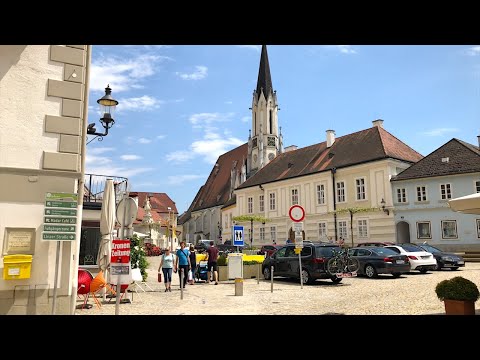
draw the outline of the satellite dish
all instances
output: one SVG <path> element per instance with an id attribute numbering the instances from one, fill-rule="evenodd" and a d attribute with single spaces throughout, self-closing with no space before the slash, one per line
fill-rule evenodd
<path id="1" fill-rule="evenodd" d="M 131 227 L 136 218 L 138 207 L 134 199 L 130 198 L 126 198 L 121 200 L 120 200 L 117 206 L 116 212 L 116 216 L 117 220 L 122 226 L 127 227 Z"/>

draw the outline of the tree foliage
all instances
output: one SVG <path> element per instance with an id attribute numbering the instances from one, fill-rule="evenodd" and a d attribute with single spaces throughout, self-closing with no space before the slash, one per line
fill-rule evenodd
<path id="1" fill-rule="evenodd" d="M 264 223 L 270 221 L 272 221 L 271 220 L 262 216 L 256 215 L 239 215 L 241 216 L 236 216 L 231 219 L 237 222 L 251 222 L 251 221 L 255 222 L 259 222 Z"/>

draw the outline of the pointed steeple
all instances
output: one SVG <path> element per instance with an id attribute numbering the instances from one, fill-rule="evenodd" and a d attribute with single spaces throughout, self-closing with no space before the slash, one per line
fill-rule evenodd
<path id="1" fill-rule="evenodd" d="M 266 45 L 262 45 L 261 56 L 258 77 L 256 91 L 257 97 L 259 97 L 262 89 L 264 93 L 266 99 L 269 93 L 273 92 L 273 88 L 272 83 L 268 58 L 267 49 Z"/>

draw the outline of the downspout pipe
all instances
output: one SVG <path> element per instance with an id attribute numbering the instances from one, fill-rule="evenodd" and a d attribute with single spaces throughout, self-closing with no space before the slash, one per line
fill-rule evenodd
<path id="1" fill-rule="evenodd" d="M 335 243 L 339 242 L 338 241 L 338 235 L 337 222 L 336 203 L 336 197 L 335 182 L 335 178 L 336 168 L 332 168 L 331 171 L 332 179 L 333 197 L 333 201 L 334 219 L 335 239 Z"/>

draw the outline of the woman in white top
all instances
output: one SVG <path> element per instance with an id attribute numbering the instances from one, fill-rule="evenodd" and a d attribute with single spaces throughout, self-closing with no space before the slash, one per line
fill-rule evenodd
<path id="1" fill-rule="evenodd" d="M 167 248 L 162 256 L 162 258 L 159 267 L 158 271 L 159 273 L 161 268 L 162 269 L 164 278 L 165 286 L 165 292 L 170 291 L 171 293 L 171 288 L 172 274 L 174 262 L 174 257 L 171 253 L 169 248 Z"/>

